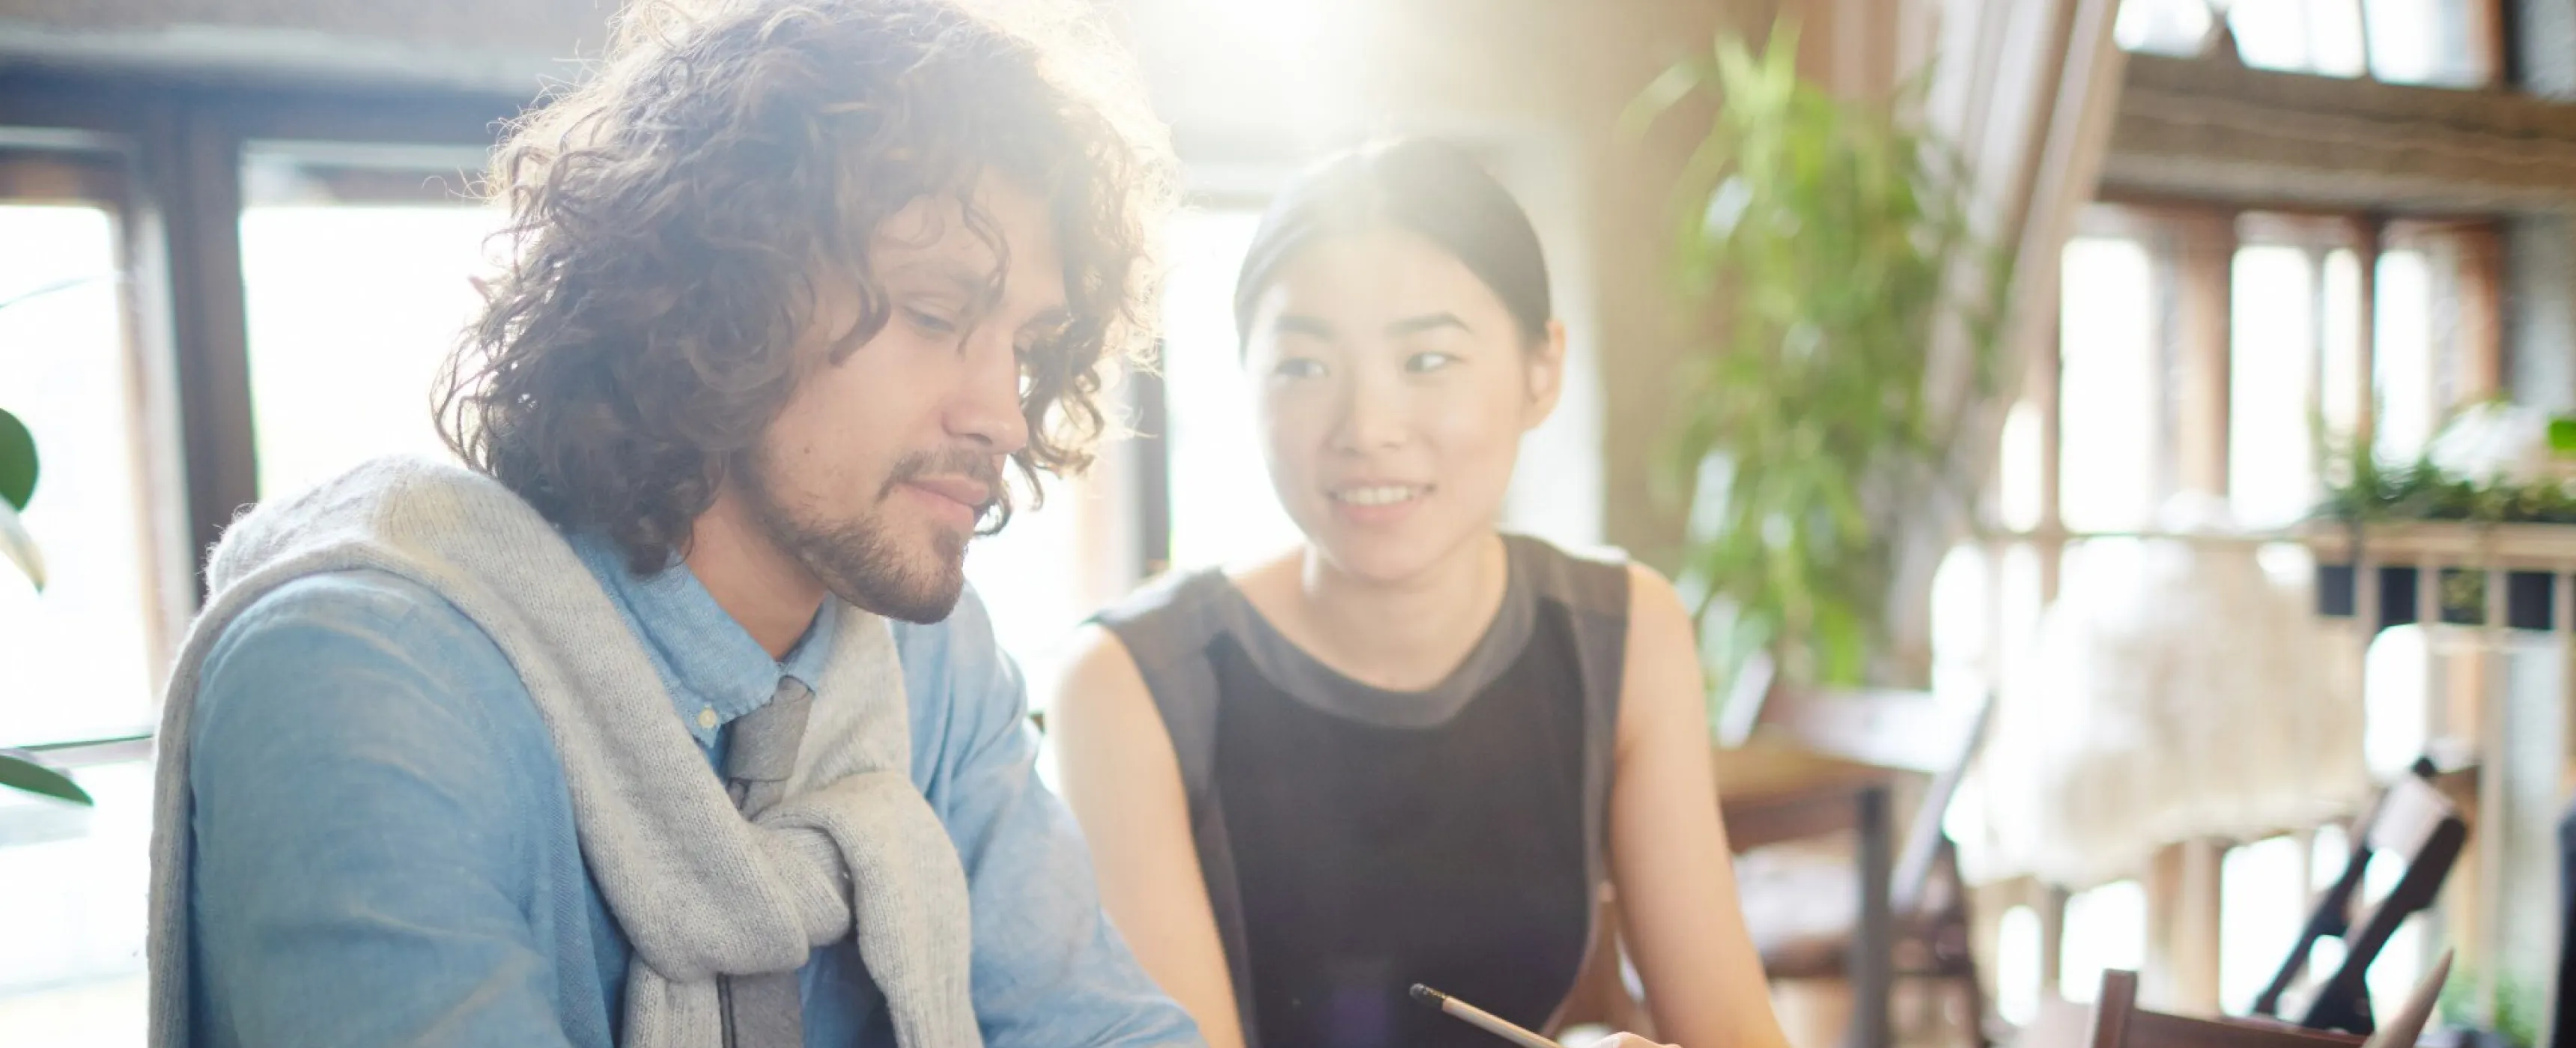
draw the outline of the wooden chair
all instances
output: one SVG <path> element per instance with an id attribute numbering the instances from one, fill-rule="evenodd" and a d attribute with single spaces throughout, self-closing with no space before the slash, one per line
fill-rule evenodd
<path id="1" fill-rule="evenodd" d="M 1966 886 L 1958 872 L 1955 844 L 1947 837 L 1942 820 L 1983 736 L 1992 706 L 1990 697 L 1969 704 L 1917 691 L 1798 691 L 1776 686 L 1766 689 L 1746 742 L 1774 739 L 1850 761 L 1927 776 L 1929 781 L 1898 848 L 1889 885 L 1889 902 L 1895 921 L 1895 975 L 1901 980 L 1927 980 L 1953 986 L 1965 1011 L 1965 1025 L 1976 1043 L 1987 1043 L 1984 997 L 1972 948 Z M 1757 852 L 1738 864 L 1744 906 L 1767 971 L 1774 980 L 1844 979 L 1857 924 L 1849 861 L 1836 855 L 1792 853 L 1776 864 Z"/>
<path id="2" fill-rule="evenodd" d="M 2408 999 L 2395 1010 L 2388 1027 L 2366 1039 L 2358 1034 L 2301 1027 L 2268 1017 L 2206 1019 L 2169 1015 L 2137 1006 L 2138 980 L 2134 972 L 2106 971 L 2082 1041 L 2045 1040 L 2030 1042 L 2029 1048 L 2041 1048 L 2053 1044 L 2080 1043 L 2090 1048 L 2413 1048 L 2430 1020 L 2451 967 L 2451 955 L 2446 952 L 2418 981 Z"/>
<path id="3" fill-rule="evenodd" d="M 2138 1007 L 2136 973 L 2114 970 L 2104 972 L 2102 984 L 2081 1044 L 2088 1048 L 2351 1048 L 2364 1044 L 2364 1038 L 2355 1035 L 2306 1029 L 2275 1020 L 2203 1019 L 2172 1015 Z"/>
<path id="4" fill-rule="evenodd" d="M 2387 789 L 2355 829 L 2353 846 L 2343 874 L 2321 899 L 2278 973 L 2253 1006 L 2256 1014 L 2281 1016 L 2283 996 L 2300 975 L 2316 942 L 2327 935 L 2342 939 L 2346 948 L 2342 964 L 2320 986 L 2296 1021 L 2303 1027 L 2367 1034 L 2373 1031 L 2372 1005 L 2363 979 L 2372 962 L 2405 918 L 2434 904 L 2443 883 L 2464 847 L 2468 829 L 2455 804 L 2434 785 L 2435 769 L 2429 761 L 2419 759 L 2412 770 Z M 2385 898 L 2356 910 L 2365 870 L 2375 854 L 2404 864 L 2404 874 Z"/>

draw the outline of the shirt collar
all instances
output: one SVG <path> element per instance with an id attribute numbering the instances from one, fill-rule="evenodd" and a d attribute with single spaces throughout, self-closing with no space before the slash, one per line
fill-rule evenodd
<path id="1" fill-rule="evenodd" d="M 627 620 L 655 667 L 680 719 L 702 747 L 713 747 L 723 726 L 769 702 L 784 676 L 791 676 L 819 692 L 819 675 L 829 658 L 839 613 L 838 600 L 827 598 L 805 634 L 784 660 L 775 660 L 716 601 L 685 563 L 677 560 L 657 574 L 639 575 L 630 570 L 623 550 L 604 536 L 587 532 L 570 538 L 574 549 Z"/>

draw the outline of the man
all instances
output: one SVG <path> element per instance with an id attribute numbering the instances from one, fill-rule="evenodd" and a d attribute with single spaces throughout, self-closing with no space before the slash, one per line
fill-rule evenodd
<path id="1" fill-rule="evenodd" d="M 1078 34 L 1019 32 L 940 0 L 725 0 L 629 14 L 601 71 L 518 126 L 494 168 L 515 248 L 442 388 L 441 427 L 469 469 L 417 460 L 384 460 L 243 518 L 213 557 L 210 597 L 173 674 L 159 772 L 152 943 L 154 1043 L 165 1045 L 1033 1046 L 1198 1044 L 1187 1017 L 1154 990 L 1100 915 L 1087 857 L 1063 808 L 1034 780 L 1022 686 L 961 576 L 969 536 L 1006 518 L 1005 460 L 1026 476 L 1077 466 L 1100 426 L 1094 365 L 1144 339 L 1147 229 L 1168 198 L 1168 166 L 1113 78 L 1084 75 Z"/>

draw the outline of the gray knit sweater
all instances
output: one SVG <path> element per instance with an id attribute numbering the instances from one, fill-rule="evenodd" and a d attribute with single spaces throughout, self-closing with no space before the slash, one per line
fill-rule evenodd
<path id="1" fill-rule="evenodd" d="M 953 844 L 910 778 L 908 710 L 890 631 L 882 618 L 845 607 L 786 799 L 750 822 L 738 814 L 672 707 L 645 651 L 566 541 L 525 503 L 485 476 L 417 458 L 374 461 L 296 498 L 262 505 L 229 528 L 209 567 L 210 598 L 185 641 L 167 690 L 156 791 L 149 943 L 152 1045 L 173 1048 L 190 1043 L 190 723 L 200 663 L 234 617 L 268 591 L 298 577 L 357 568 L 386 571 L 434 590 L 487 632 L 524 678 L 565 770 L 584 860 L 635 951 L 626 979 L 623 1043 L 641 1048 L 717 1048 L 723 1037 L 716 977 L 797 969 L 814 947 L 855 934 L 865 966 L 885 995 L 899 1042 L 907 1048 L 971 1048 L 982 1044 L 969 998 L 968 891 Z"/>

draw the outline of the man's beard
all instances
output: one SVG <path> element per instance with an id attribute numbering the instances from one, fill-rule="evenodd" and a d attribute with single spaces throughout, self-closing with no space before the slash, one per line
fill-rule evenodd
<path id="1" fill-rule="evenodd" d="M 874 512 L 843 522 L 803 519 L 777 498 L 771 462 L 764 450 L 744 456 L 734 473 L 755 522 L 772 542 L 793 557 L 834 596 L 861 609 L 898 620 L 923 624 L 939 622 L 952 613 L 962 593 L 967 536 L 940 532 L 928 563 L 911 563 L 879 515 Z M 999 496 L 999 472 L 989 457 L 970 453 L 912 453 L 900 459 L 876 498 L 880 505 L 906 479 L 929 475 L 965 475 L 982 481 Z"/>

